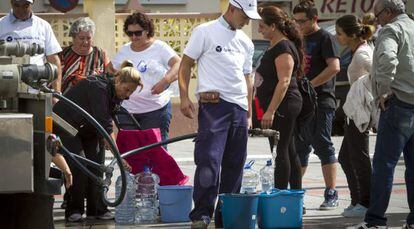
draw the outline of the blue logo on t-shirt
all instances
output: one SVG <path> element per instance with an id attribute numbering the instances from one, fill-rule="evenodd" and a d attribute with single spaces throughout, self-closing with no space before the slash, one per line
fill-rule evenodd
<path id="1" fill-rule="evenodd" d="M 146 63 L 144 62 L 146 61 L 141 60 L 137 65 L 137 70 L 141 73 L 142 73 L 146 72 L 148 67 Z"/>
<path id="2" fill-rule="evenodd" d="M 9 36 L 6 38 L 7 43 L 8 42 L 9 42 L 13 41 L 13 37 Z"/>
<path id="3" fill-rule="evenodd" d="M 221 52 L 222 51 L 222 47 L 221 46 L 217 46 L 216 49 L 217 52 Z"/>

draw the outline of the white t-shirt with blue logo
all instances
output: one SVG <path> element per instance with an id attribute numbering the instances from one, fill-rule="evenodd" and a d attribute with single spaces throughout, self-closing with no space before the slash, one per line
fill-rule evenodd
<path id="1" fill-rule="evenodd" d="M 47 56 L 59 53 L 62 50 L 57 40 L 49 23 L 33 14 L 28 20 L 23 21 L 18 19 L 11 12 L 0 19 L 0 39 L 5 40 L 8 42 L 18 41 L 30 43 L 35 43 L 40 45 L 45 48 L 45 54 L 38 54 L 30 58 L 30 64 L 44 65 L 45 61 L 45 55 Z"/>
<path id="2" fill-rule="evenodd" d="M 236 104 L 246 110 L 248 109 L 247 90 L 245 75 L 251 74 L 252 70 L 252 61 L 254 50 L 254 46 L 250 38 L 242 30 L 231 30 L 218 20 L 214 20 L 200 25 L 194 29 L 187 45 L 184 51 L 184 54 L 197 61 L 198 73 L 198 83 L 196 91 L 196 96 L 201 92 L 212 91 L 216 91 L 220 92 L 220 98 L 228 102 Z"/>
<path id="3" fill-rule="evenodd" d="M 139 93 L 139 88 L 130 96 L 129 100 L 124 100 L 122 104 L 130 113 L 144 113 L 157 110 L 167 105 L 170 100 L 171 94 L 171 90 L 166 90 L 156 96 L 151 93 L 151 88 L 164 77 L 169 68 L 168 62 L 175 56 L 177 56 L 176 52 L 166 43 L 156 39 L 153 44 L 145 50 L 138 52 L 131 50 L 131 43 L 124 44 L 115 56 L 111 61 L 115 69 L 118 71 L 123 61 L 128 60 L 132 61 L 132 62 L 141 75 L 143 84 L 144 85 L 143 90 Z"/>

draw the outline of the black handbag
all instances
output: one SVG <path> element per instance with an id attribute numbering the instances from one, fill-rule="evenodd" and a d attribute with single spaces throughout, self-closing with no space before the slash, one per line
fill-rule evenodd
<path id="1" fill-rule="evenodd" d="M 307 77 L 301 77 L 297 79 L 297 84 L 302 97 L 302 108 L 300 113 L 297 118 L 296 126 L 298 137 L 303 141 L 307 142 L 311 140 L 316 130 L 316 118 L 318 105 L 317 102 L 317 94 L 311 83 Z"/>

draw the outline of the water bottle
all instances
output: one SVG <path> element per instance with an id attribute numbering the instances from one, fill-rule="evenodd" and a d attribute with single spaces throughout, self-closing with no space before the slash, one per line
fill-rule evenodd
<path id="1" fill-rule="evenodd" d="M 157 223 L 159 216 L 159 209 L 158 211 L 159 203 L 157 197 L 157 190 L 159 182 L 159 178 L 156 174 L 151 172 L 151 170 L 148 166 L 144 166 L 144 172 L 138 173 L 135 177 L 135 181 L 137 185 L 136 195 L 137 211 L 135 217 L 135 223 L 139 224 L 146 223 Z"/>
<path id="2" fill-rule="evenodd" d="M 134 175 L 130 174 L 131 173 L 126 172 L 126 192 L 125 196 L 123 200 L 119 205 L 115 207 L 115 220 L 117 224 L 134 224 L 135 220 L 136 205 L 135 201 L 135 197 L 136 189 L 134 179 Z M 120 194 L 121 192 L 121 187 L 122 181 L 121 176 L 119 176 L 116 181 L 116 185 L 115 192 L 117 199 Z"/>
<path id="3" fill-rule="evenodd" d="M 262 191 L 265 192 L 269 191 L 270 190 L 274 187 L 274 169 L 272 165 L 272 160 L 268 160 L 266 164 L 260 171 L 260 179 L 262 187 Z"/>
<path id="4" fill-rule="evenodd" d="M 259 179 L 259 175 L 258 175 L 257 171 L 256 171 L 252 169 L 252 165 L 254 164 L 254 159 L 244 166 L 242 181 L 242 186 L 240 192 L 241 193 L 245 194 L 252 193 L 256 193 Z"/>

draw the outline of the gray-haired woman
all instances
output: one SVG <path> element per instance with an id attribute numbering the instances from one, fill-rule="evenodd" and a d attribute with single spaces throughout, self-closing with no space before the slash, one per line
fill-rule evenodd
<path id="1" fill-rule="evenodd" d="M 95 31 L 95 23 L 88 17 L 81 17 L 74 21 L 70 28 L 69 34 L 72 38 L 72 44 L 69 46 L 64 48 L 59 55 L 62 66 L 62 92 L 66 91 L 83 79 L 91 75 L 100 74 L 106 71 L 107 65 L 109 64 L 109 60 L 104 50 L 93 45 L 93 38 Z"/>
<path id="2" fill-rule="evenodd" d="M 95 32 L 95 24 L 89 17 L 82 17 L 75 20 L 72 24 L 70 28 L 69 34 L 72 38 L 72 44 L 66 47 L 59 53 L 62 69 L 62 92 L 66 92 L 82 80 L 91 75 L 100 75 L 106 71 L 109 60 L 104 50 L 93 45 L 93 36 Z M 94 198 L 90 194 L 87 198 L 88 205 L 87 216 L 94 216 L 105 219 L 109 219 L 113 218 L 106 207 L 101 200 L 90 200 Z M 61 206 L 62 208 L 66 208 L 68 203 L 73 198 L 66 192 L 64 196 L 64 200 Z M 87 190 L 92 190 L 93 184 L 90 182 L 84 186 L 87 186 Z M 75 218 L 68 216 L 68 221 L 77 221 L 81 218 Z M 67 211 L 71 211 L 71 209 L 67 209 Z M 92 193 L 91 191 L 87 193 Z"/>

